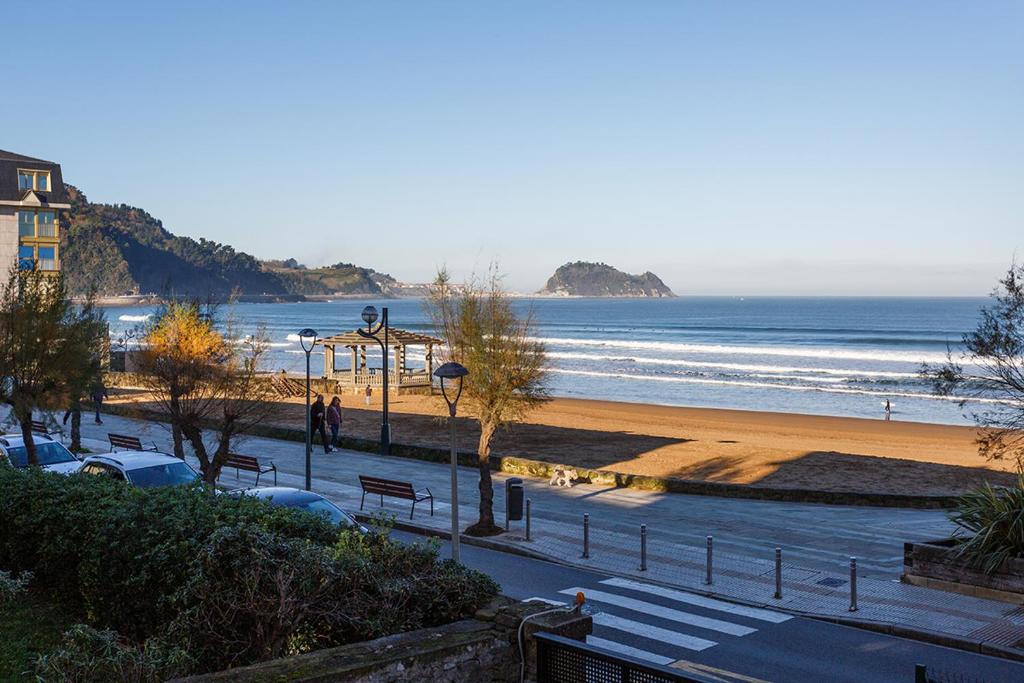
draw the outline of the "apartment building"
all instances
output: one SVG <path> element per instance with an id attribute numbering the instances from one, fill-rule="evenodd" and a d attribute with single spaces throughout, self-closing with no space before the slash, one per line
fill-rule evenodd
<path id="1" fill-rule="evenodd" d="M 61 212 L 70 209 L 59 164 L 14 153 L 0 150 L 0 278 L 14 262 L 24 269 L 37 268 L 44 271 L 58 271 L 60 267 L 59 226 Z"/>

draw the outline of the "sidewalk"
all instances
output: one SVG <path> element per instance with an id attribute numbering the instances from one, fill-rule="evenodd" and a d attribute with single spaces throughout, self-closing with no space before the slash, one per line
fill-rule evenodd
<path id="1" fill-rule="evenodd" d="M 899 634 L 918 635 L 936 642 L 1024 658 L 1024 650 L 1013 647 L 1024 639 L 1024 607 L 899 583 L 903 543 L 946 536 L 952 528 L 941 511 L 848 507 L 679 495 L 581 485 L 568 489 L 547 486 L 547 481 L 525 479 L 526 495 L 532 502 L 531 540 L 525 540 L 523 522 L 513 522 L 511 532 L 485 540 L 487 545 L 546 558 L 556 562 L 685 589 L 689 591 L 810 616 L 864 624 Z M 358 512 L 361 495 L 358 473 L 410 481 L 416 488 L 429 487 L 435 498 L 432 518 L 427 505 L 418 505 L 413 523 L 424 530 L 443 534 L 450 529 L 449 469 L 447 465 L 343 450 L 327 455 L 315 445 L 313 459 L 314 488 L 351 512 Z M 237 451 L 274 460 L 279 469 L 279 485 L 303 486 L 304 452 L 303 444 L 249 436 Z M 95 441 L 86 445 L 105 451 L 107 430 L 139 435 L 170 451 L 169 431 L 160 425 L 108 415 L 103 426 L 83 423 L 83 436 Z M 463 528 L 476 519 L 478 474 L 471 468 L 459 468 L 460 514 Z M 850 612 L 849 556 L 858 557 L 858 611 Z M 409 524 L 409 503 L 387 498 L 382 509 L 394 515 L 398 523 Z M 503 524 L 505 474 L 494 473 L 496 521 Z M 782 598 L 775 599 L 774 547 L 783 549 Z M 706 558 L 705 536 L 714 535 L 713 584 L 705 584 Z M 225 469 L 221 484 L 251 486 L 252 476 Z M 582 514 L 590 515 L 590 558 L 582 558 Z M 647 524 L 647 570 L 640 571 L 640 524 Z M 364 512 L 380 511 L 379 499 L 368 495 Z M 261 484 L 272 485 L 272 478 L 263 477 Z"/>

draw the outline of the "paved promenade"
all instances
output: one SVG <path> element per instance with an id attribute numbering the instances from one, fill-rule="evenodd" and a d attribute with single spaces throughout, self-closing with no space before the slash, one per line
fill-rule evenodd
<path id="1" fill-rule="evenodd" d="M 746 603 L 828 618 L 847 619 L 944 636 L 964 643 L 1009 648 L 1024 639 L 1024 609 L 1008 604 L 907 585 L 898 581 L 902 563 L 902 543 L 946 536 L 952 528 L 942 511 L 835 506 L 680 495 L 581 485 L 569 489 L 550 487 L 546 481 L 525 479 L 526 492 L 532 503 L 531 541 L 525 540 L 523 522 L 513 522 L 511 532 L 489 540 L 515 551 L 530 553 L 575 566 L 589 568 Z M 447 465 L 343 450 L 327 455 L 315 447 L 313 464 L 314 488 L 350 511 L 358 511 L 361 495 L 357 475 L 368 474 L 409 481 L 417 487 L 429 487 L 436 499 L 432 518 L 427 505 L 417 505 L 414 523 L 442 533 L 450 528 L 449 473 Z M 274 460 L 279 469 L 279 484 L 302 487 L 304 450 L 300 443 L 250 437 L 236 451 Z M 137 434 L 170 451 L 169 431 L 160 425 L 109 415 L 102 427 L 83 421 L 83 433 L 96 448 L 104 444 L 107 431 Z M 478 475 L 472 468 L 459 468 L 462 527 L 476 519 Z M 858 557 L 858 611 L 850 612 L 849 556 Z M 496 518 L 503 523 L 505 473 L 494 473 Z M 774 547 L 783 548 L 782 597 L 775 599 Z M 383 510 L 408 523 L 409 504 L 386 498 Z M 705 584 L 706 535 L 714 536 L 713 583 Z M 590 515 L 590 558 L 582 558 L 582 514 Z M 249 485 L 253 477 L 224 470 L 222 485 Z M 640 524 L 647 524 L 647 570 L 640 571 Z M 365 512 L 379 511 L 379 499 L 367 498 Z"/>

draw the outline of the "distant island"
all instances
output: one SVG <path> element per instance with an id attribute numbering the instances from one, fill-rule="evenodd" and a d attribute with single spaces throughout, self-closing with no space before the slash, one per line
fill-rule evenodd
<path id="1" fill-rule="evenodd" d="M 646 272 L 640 275 L 631 275 L 606 264 L 579 261 L 572 263 L 568 263 L 558 268 L 539 293 L 549 295 L 599 297 L 676 297 L 658 276 L 650 272 Z"/>
<path id="2" fill-rule="evenodd" d="M 306 296 L 357 295 L 387 296 L 408 290 L 389 275 L 349 263 L 337 263 L 328 267 L 308 268 L 294 259 L 262 261 L 251 255 L 218 242 L 175 235 L 163 227 L 162 222 L 142 209 L 124 204 L 101 204 L 89 202 L 85 194 L 74 186 L 66 185 L 72 209 L 62 224 L 61 237 L 62 265 L 70 290 L 78 295 L 92 291 L 102 297 L 151 295 L 166 296 L 224 297 L 238 295 L 265 299 L 300 300 Z"/>

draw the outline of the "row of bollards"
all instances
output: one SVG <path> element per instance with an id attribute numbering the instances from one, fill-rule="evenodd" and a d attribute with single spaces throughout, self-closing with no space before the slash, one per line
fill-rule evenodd
<path id="1" fill-rule="evenodd" d="M 849 611 L 858 611 L 857 598 L 857 558 L 850 556 L 849 565 L 850 602 Z M 782 547 L 775 547 L 775 582 L 774 599 L 782 599 Z M 706 548 L 705 585 L 713 585 L 713 536 L 706 536 Z M 647 524 L 640 524 L 640 571 L 647 571 Z M 583 513 L 583 546 L 582 559 L 590 559 L 590 518 L 588 513 Z M 530 503 L 529 498 L 526 502 L 526 539 L 530 540 Z"/>

